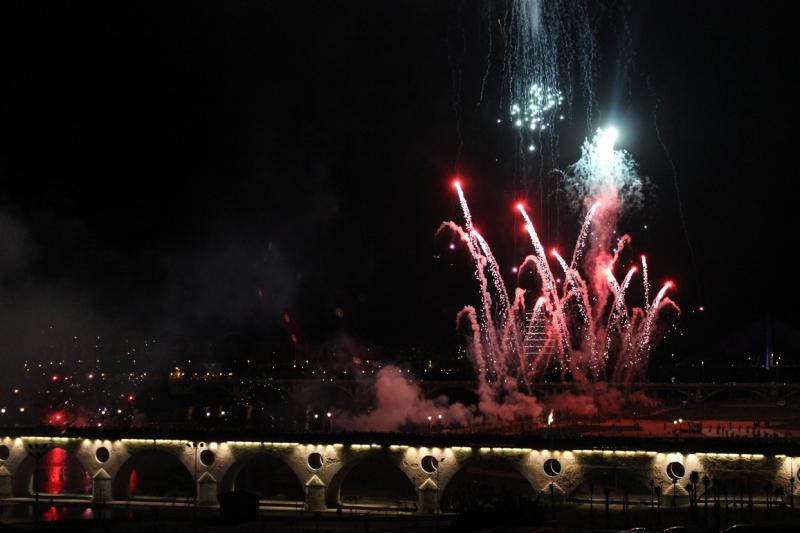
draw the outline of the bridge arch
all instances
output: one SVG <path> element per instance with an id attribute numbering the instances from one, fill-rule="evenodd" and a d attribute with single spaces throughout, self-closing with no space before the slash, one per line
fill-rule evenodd
<path id="1" fill-rule="evenodd" d="M 781 390 L 782 394 L 781 394 L 777 397 L 785 400 L 791 397 L 796 396 L 799 392 L 800 394 L 800 390 L 796 389 L 785 392 Z"/>
<path id="2" fill-rule="evenodd" d="M 754 388 L 748 388 L 730 389 L 720 388 L 710 392 L 703 397 L 704 402 L 712 398 L 723 401 L 732 400 L 751 400 L 755 398 L 768 401 L 770 400 L 769 394 Z"/>
<path id="3" fill-rule="evenodd" d="M 220 483 L 220 492 L 227 492 L 237 489 L 245 490 L 259 494 L 259 498 L 265 500 L 300 501 L 305 499 L 302 473 L 297 471 L 292 462 L 287 460 L 283 455 L 265 450 L 245 451 L 236 453 L 234 459 L 222 476 Z"/>
<path id="4" fill-rule="evenodd" d="M 581 467 L 581 476 L 579 481 L 568 490 L 567 497 L 571 500 L 587 500 L 602 501 L 605 497 L 604 489 L 609 489 L 611 501 L 622 501 L 624 492 L 632 499 L 638 496 L 646 496 L 650 494 L 650 488 L 640 470 L 627 463 L 607 464 L 595 464 L 583 463 Z"/>
<path id="5" fill-rule="evenodd" d="M 443 511 L 452 510 L 473 497 L 477 496 L 480 491 L 480 497 L 500 497 L 505 490 L 530 498 L 535 498 L 537 491 L 530 472 L 523 463 L 513 459 L 500 456 L 486 456 L 474 455 L 459 463 L 458 468 L 452 474 L 442 481 L 440 488 L 440 505 Z"/>
<path id="6" fill-rule="evenodd" d="M 326 382 L 316 383 L 310 388 L 306 389 L 310 394 L 310 399 L 315 402 L 320 404 L 316 406 L 321 410 L 329 410 L 333 407 L 338 408 L 347 407 L 355 400 L 357 391 L 353 385 L 345 384 L 338 382 L 333 383 Z"/>
<path id="7" fill-rule="evenodd" d="M 39 493 L 44 494 L 90 494 L 92 489 L 92 465 L 86 463 L 84 458 L 71 447 L 65 446 L 52 446 L 41 458 L 38 463 L 39 471 Z M 17 496 L 28 496 L 34 492 L 34 476 L 37 465 L 37 461 L 33 455 L 27 452 L 17 467 L 13 479 L 13 493 Z"/>
<path id="8" fill-rule="evenodd" d="M 343 504 L 354 505 L 371 505 L 409 510 L 416 509 L 418 502 L 418 486 L 427 476 L 417 477 L 402 465 L 401 458 L 389 453 L 385 450 L 378 450 L 347 459 L 342 466 L 332 477 L 327 487 L 326 500 L 328 507 L 336 507 Z"/>
<path id="9" fill-rule="evenodd" d="M 196 491 L 193 472 L 185 462 L 181 459 L 179 454 L 163 448 L 150 447 L 132 451 L 131 455 L 120 465 L 113 476 L 112 483 L 112 494 L 114 499 L 124 500 L 142 496 L 182 497 L 186 498 L 194 497 Z M 198 459 L 198 469 L 200 464 Z"/>
<path id="10" fill-rule="evenodd" d="M 694 402 L 702 401 L 702 396 L 698 398 L 698 392 L 696 389 L 684 388 L 670 388 L 668 389 L 647 391 L 656 395 L 658 399 L 667 404 L 675 403 L 679 403 L 683 401 Z"/>

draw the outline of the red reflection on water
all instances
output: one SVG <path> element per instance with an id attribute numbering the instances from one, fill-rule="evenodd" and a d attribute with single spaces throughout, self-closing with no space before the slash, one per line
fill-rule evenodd
<path id="1" fill-rule="evenodd" d="M 60 509 L 54 506 L 52 506 L 43 512 L 42 517 L 44 521 L 56 521 L 62 518 L 63 514 L 63 509 Z"/>
<path id="2" fill-rule="evenodd" d="M 133 469 L 130 476 L 129 483 L 129 493 L 131 496 L 134 495 L 136 490 L 138 486 L 138 475 L 137 470 Z"/>
<path id="3" fill-rule="evenodd" d="M 87 508 L 80 510 L 79 508 L 63 506 L 50 506 L 41 513 L 41 519 L 47 522 L 75 519 L 75 518 L 86 519 L 92 519 L 95 517 L 94 512 L 91 508 Z"/>
<path id="4" fill-rule="evenodd" d="M 67 451 L 62 448 L 54 448 L 41 459 L 39 466 L 39 491 L 45 493 L 86 493 L 91 491 L 91 479 L 77 459 L 69 455 Z"/>

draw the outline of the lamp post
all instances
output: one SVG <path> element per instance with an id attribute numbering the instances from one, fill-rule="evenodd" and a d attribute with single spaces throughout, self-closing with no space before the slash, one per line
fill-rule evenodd
<path id="1" fill-rule="evenodd" d="M 39 500 L 40 486 L 39 479 L 40 475 L 39 471 L 40 461 L 48 452 L 50 449 L 50 443 L 27 443 L 26 446 L 28 453 L 35 459 L 35 467 L 33 480 L 35 496 L 34 511 L 37 521 L 39 517 Z"/>
<path id="2" fill-rule="evenodd" d="M 197 464 L 198 460 L 198 450 L 205 447 L 205 443 L 201 441 L 188 441 L 186 446 L 194 451 L 194 496 L 193 515 L 193 519 L 196 520 L 198 504 L 198 483 L 197 474 L 198 468 Z"/>
<path id="3" fill-rule="evenodd" d="M 673 512 L 673 516 L 676 516 L 677 512 L 677 504 L 676 497 L 677 499 L 676 490 L 677 482 L 677 478 L 673 478 L 672 481 L 673 489 L 672 500 Z"/>
<path id="4" fill-rule="evenodd" d="M 657 513 L 657 519 L 660 526 L 661 523 L 661 514 L 662 498 L 663 492 L 662 487 L 663 481 L 659 481 L 658 487 L 656 489 Z"/>
<path id="5" fill-rule="evenodd" d="M 437 464 L 436 473 L 437 478 L 436 483 L 436 507 L 435 511 L 437 515 L 441 513 L 441 496 L 440 475 L 440 471 L 441 465 L 445 462 L 446 458 L 442 457 Z M 437 522 L 438 525 L 438 519 Z"/>
<path id="6" fill-rule="evenodd" d="M 331 412 L 327 412 L 326 415 L 328 422 L 329 432 L 333 433 L 332 424 L 332 414 Z"/>

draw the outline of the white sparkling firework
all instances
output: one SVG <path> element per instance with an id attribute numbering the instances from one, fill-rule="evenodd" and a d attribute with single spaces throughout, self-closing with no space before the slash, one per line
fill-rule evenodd
<path id="1" fill-rule="evenodd" d="M 591 7 L 586 0 L 512 0 L 489 9 L 487 21 L 502 20 L 502 36 L 504 43 L 503 91 L 512 127 L 528 135 L 534 132 L 539 134 L 552 129 L 555 121 L 564 118 L 563 114 L 569 114 L 575 94 L 582 94 L 587 106 L 587 122 L 591 123 L 596 47 L 591 19 Z M 530 141 L 527 149 L 532 152 L 538 148 Z"/>
<path id="2" fill-rule="evenodd" d="M 595 199 L 611 195 L 619 204 L 620 208 L 638 207 L 641 203 L 646 180 L 638 174 L 636 164 L 626 151 L 614 149 L 619 135 L 618 131 L 612 127 L 604 129 L 598 129 L 591 140 L 587 139 L 583 143 L 580 160 L 570 167 L 570 171 L 566 176 L 566 187 L 576 208 L 581 209 L 586 199 Z"/>
<path id="3" fill-rule="evenodd" d="M 553 122 L 556 116 L 563 119 L 563 115 L 558 115 L 558 108 L 563 102 L 563 96 L 559 90 L 534 83 L 527 92 L 527 99 L 521 102 L 513 102 L 510 107 L 510 118 L 513 125 L 522 131 L 535 132 L 541 132 L 553 126 Z M 535 149 L 535 145 L 529 145 L 530 152 Z"/>

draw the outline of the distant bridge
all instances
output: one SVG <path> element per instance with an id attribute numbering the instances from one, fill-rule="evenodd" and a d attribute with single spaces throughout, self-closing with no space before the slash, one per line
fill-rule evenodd
<path id="1" fill-rule="evenodd" d="M 627 385 L 618 383 L 609 383 L 608 387 L 621 390 L 640 391 L 662 398 L 669 396 L 676 396 L 695 403 L 701 403 L 717 397 L 726 396 L 748 397 L 771 401 L 785 400 L 800 393 L 800 384 L 773 383 L 667 383 L 638 382 Z M 333 387 L 339 389 L 352 398 L 358 398 L 370 392 L 372 384 L 369 380 L 354 380 L 330 378 L 318 379 L 303 379 L 273 379 L 261 381 L 282 390 L 291 395 L 306 391 L 311 391 L 318 387 Z M 473 380 L 420 380 L 415 382 L 427 397 L 435 397 L 448 391 L 459 390 L 473 392 L 477 390 L 478 382 Z M 546 397 L 566 392 L 580 392 L 580 388 L 574 382 L 541 382 L 530 385 L 532 392 Z"/>

